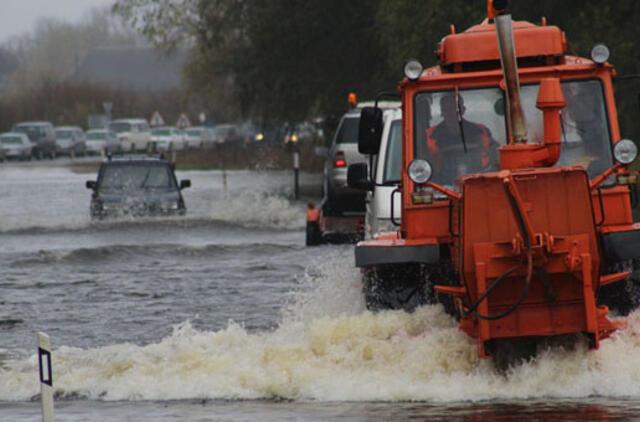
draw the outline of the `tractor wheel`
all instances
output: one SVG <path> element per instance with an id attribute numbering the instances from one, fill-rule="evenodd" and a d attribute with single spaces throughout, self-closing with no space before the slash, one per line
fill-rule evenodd
<path id="1" fill-rule="evenodd" d="M 493 364 L 497 371 L 504 374 L 512 367 L 528 361 L 535 357 L 537 350 L 537 343 L 535 339 L 495 339 L 487 342 L 487 350 L 491 356 Z"/>
<path id="2" fill-rule="evenodd" d="M 383 264 L 370 267 L 365 270 L 364 293 L 367 309 L 374 311 L 387 310 L 403 310 L 411 312 L 420 306 L 433 302 L 433 294 L 422 266 L 418 264 Z"/>
<path id="3" fill-rule="evenodd" d="M 317 222 L 308 221 L 306 224 L 306 246 L 316 246 L 321 244 L 322 238 L 319 227 Z"/>
<path id="4" fill-rule="evenodd" d="M 598 303 L 608 306 L 610 310 L 622 316 L 626 316 L 640 306 L 640 259 L 635 259 L 614 264 L 610 269 L 611 274 L 612 272 L 630 271 L 631 273 L 627 279 L 602 287 L 599 292 Z"/>

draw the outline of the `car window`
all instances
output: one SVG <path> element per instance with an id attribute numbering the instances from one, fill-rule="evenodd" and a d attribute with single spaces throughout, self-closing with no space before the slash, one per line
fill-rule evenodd
<path id="1" fill-rule="evenodd" d="M 152 131 L 152 135 L 154 135 L 167 136 L 171 134 L 171 130 L 169 129 L 153 129 Z"/>
<path id="2" fill-rule="evenodd" d="M 155 165 L 130 163 L 132 164 L 127 164 L 107 165 L 103 170 L 99 184 L 100 189 L 134 190 L 141 189 L 171 188 L 175 186 L 168 167 L 167 165 Z"/>
<path id="3" fill-rule="evenodd" d="M 56 135 L 57 139 L 72 139 L 73 135 L 73 132 L 70 130 L 56 130 Z"/>
<path id="4" fill-rule="evenodd" d="M 348 143 L 357 143 L 358 141 L 359 124 L 360 120 L 359 117 L 354 117 L 350 118 L 344 118 L 336 136 L 335 144 Z"/>
<path id="5" fill-rule="evenodd" d="M 105 139 L 105 132 L 90 132 L 88 133 L 87 134 L 87 139 L 90 140 L 101 140 Z"/>
<path id="6" fill-rule="evenodd" d="M 22 145 L 22 143 L 23 143 L 21 138 L 16 136 L 2 136 L 4 137 L 0 137 L 0 141 L 2 144 L 9 145 Z"/>
<path id="7" fill-rule="evenodd" d="M 383 183 L 400 182 L 401 180 L 402 154 L 402 120 L 394 120 L 391 125 L 389 133 L 389 138 L 385 158 L 383 179 Z"/>

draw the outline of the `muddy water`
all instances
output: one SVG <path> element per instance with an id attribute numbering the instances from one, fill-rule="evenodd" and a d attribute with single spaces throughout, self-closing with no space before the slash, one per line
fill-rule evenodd
<path id="1" fill-rule="evenodd" d="M 89 193 L 83 183 L 92 175 L 78 175 L 65 168 L 47 168 L 41 165 L 0 167 L 0 355 L 0 420 L 39 420 L 35 332 L 42 330 L 52 337 L 56 408 L 59 420 L 434 420 L 541 419 L 582 420 L 634 419 L 640 412 L 640 311 L 629 316 L 627 329 L 602 342 L 600 350 L 591 353 L 583 343 L 541 351 L 537 359 L 501 375 L 476 356 L 475 347 L 438 305 L 424 307 L 414 313 L 390 312 L 372 314 L 364 310 L 350 246 L 304 247 L 304 204 L 286 200 L 292 179 L 289 173 L 230 172 L 226 191 L 219 172 L 178 172 L 178 178 L 191 178 L 193 188 L 184 192 L 189 214 L 183 218 L 134 220 L 93 223 L 88 218 Z"/>

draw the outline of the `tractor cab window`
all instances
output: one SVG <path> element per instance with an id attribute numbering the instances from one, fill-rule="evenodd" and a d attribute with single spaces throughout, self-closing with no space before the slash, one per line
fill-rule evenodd
<path id="1" fill-rule="evenodd" d="M 498 112 L 495 107 L 503 98 L 503 92 L 497 88 L 472 89 L 455 91 L 426 92 L 420 93 L 415 97 L 416 147 L 416 158 L 423 158 L 430 162 L 434 171 L 432 180 L 440 184 L 452 187 L 459 176 L 465 174 L 492 171 L 499 169 L 498 148 L 506 143 L 505 117 Z"/>
<path id="2" fill-rule="evenodd" d="M 499 170 L 499 148 L 506 144 L 506 133 L 505 100 L 503 90 L 496 88 L 466 89 L 419 93 L 414 98 L 415 146 L 415 158 L 427 159 L 432 165 L 434 182 L 456 189 L 456 178 L 466 174 Z M 557 166 L 580 165 L 584 167 L 591 178 L 603 172 L 612 165 L 611 141 L 602 85 L 598 80 L 579 80 L 561 82 L 567 105 L 561 112 L 562 134 L 562 150 Z M 543 143 L 543 113 L 536 106 L 539 83 L 521 86 L 521 99 L 524 110 L 529 143 Z"/>
<path id="3" fill-rule="evenodd" d="M 562 146 L 560 158 L 556 166 L 579 165 L 586 169 L 590 178 L 597 176 L 612 165 L 611 141 L 602 86 L 598 80 L 580 80 L 576 81 L 563 81 L 561 85 L 567 106 L 561 112 Z M 543 114 L 535 105 L 537 99 L 539 84 L 523 85 L 521 90 L 529 141 L 535 143 L 543 143 Z"/>

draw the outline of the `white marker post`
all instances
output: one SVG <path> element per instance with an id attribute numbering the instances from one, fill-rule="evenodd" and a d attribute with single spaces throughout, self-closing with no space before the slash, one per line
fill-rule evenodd
<path id="1" fill-rule="evenodd" d="M 41 399 L 43 422 L 53 422 L 54 420 L 53 382 L 52 376 L 51 353 L 50 339 L 48 335 L 39 331 L 37 335 L 38 341 L 38 351 L 39 373 L 41 388 Z"/>

